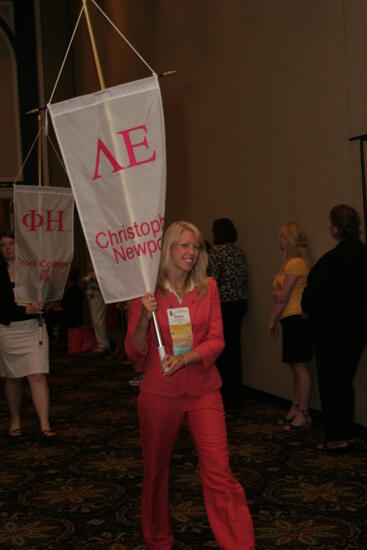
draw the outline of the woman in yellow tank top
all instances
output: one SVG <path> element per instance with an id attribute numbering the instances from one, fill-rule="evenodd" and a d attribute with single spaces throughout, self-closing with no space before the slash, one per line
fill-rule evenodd
<path id="1" fill-rule="evenodd" d="M 312 340 L 309 322 L 302 314 L 301 300 L 310 266 L 310 262 L 307 251 L 305 238 L 297 223 L 288 223 L 281 226 L 279 233 L 279 245 L 284 257 L 283 265 L 279 273 L 273 279 L 273 296 L 276 302 L 269 320 L 269 332 L 272 337 L 276 337 L 279 330 L 279 320 L 282 327 L 282 361 L 290 366 L 294 380 L 294 386 L 292 404 L 285 418 L 280 422 L 284 425 L 284 429 L 289 431 L 310 426 L 311 422 L 308 409 L 312 385 L 312 381 L 309 369 L 309 362 L 312 358 Z"/>

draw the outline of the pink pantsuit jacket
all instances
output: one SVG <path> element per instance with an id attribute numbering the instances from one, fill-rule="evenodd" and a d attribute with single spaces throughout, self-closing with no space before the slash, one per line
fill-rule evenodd
<path id="1" fill-rule="evenodd" d="M 148 327 L 146 348 L 142 354 L 136 347 L 132 338 L 141 312 L 141 298 L 132 301 L 128 310 L 128 329 L 125 341 L 125 347 L 127 355 L 133 361 L 138 372 L 146 372 L 140 388 L 142 392 L 175 397 L 185 394 L 196 396 L 204 394 L 217 389 L 222 385 L 221 377 L 215 365 L 215 360 L 224 348 L 221 310 L 217 285 L 213 278 L 208 277 L 208 289 L 204 296 L 200 298 L 199 291 L 195 288 L 186 294 L 180 304 L 175 294 L 167 290 L 165 294 L 155 293 L 158 306 L 156 314 L 167 354 L 173 354 L 172 341 L 170 332 L 167 312 L 168 308 L 189 307 L 193 336 L 193 350 L 199 354 L 201 361 L 187 366 L 168 377 L 163 375 L 157 346 L 157 342 L 152 320 Z"/>

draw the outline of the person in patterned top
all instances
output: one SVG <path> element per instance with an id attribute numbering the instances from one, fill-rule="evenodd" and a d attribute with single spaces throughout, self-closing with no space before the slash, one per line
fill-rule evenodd
<path id="1" fill-rule="evenodd" d="M 248 302 L 248 269 L 244 251 L 235 244 L 237 240 L 237 231 L 232 221 L 226 218 L 215 219 L 212 229 L 214 238 L 214 245 L 209 251 L 208 274 L 216 280 L 218 286 L 222 313 L 225 348 L 216 362 L 223 380 L 222 392 L 224 401 L 228 404 L 238 400 L 241 396 L 242 377 L 241 332 L 242 323 L 247 310 Z"/>

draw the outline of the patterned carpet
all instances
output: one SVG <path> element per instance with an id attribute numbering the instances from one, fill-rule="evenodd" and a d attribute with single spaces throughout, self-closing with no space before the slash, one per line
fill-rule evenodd
<path id="1" fill-rule="evenodd" d="M 3 399 L 0 405 L 0 547 L 12 549 L 91 549 L 136 550 L 144 548 L 139 517 L 142 465 L 138 434 L 136 411 L 137 389 L 129 386 L 128 381 L 133 375 L 133 369 L 97 356 L 70 357 L 60 353 L 53 359 L 50 380 L 53 425 L 57 431 L 57 441 L 46 443 L 40 440 L 35 414 L 26 390 L 23 407 L 23 426 L 25 434 L 21 441 L 10 440 L 7 435 L 7 412 Z M 313 413 L 314 424 L 311 430 L 288 434 L 277 425 L 277 420 L 283 416 L 287 404 L 283 401 L 246 388 L 242 403 L 228 410 L 227 415 L 232 469 L 245 488 L 254 520 L 258 550 L 286 549 L 301 550 L 367 549 L 367 437 L 365 429 L 358 429 L 357 449 L 349 455 L 336 457 L 314 451 L 314 446 L 321 438 L 319 414 Z M 171 486 L 172 519 L 176 550 L 217 548 L 206 518 L 195 454 L 187 432 L 183 429 L 175 449 L 172 465 Z"/>

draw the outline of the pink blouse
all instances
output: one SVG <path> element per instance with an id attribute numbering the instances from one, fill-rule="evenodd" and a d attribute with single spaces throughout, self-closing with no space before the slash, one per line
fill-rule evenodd
<path id="1" fill-rule="evenodd" d="M 191 321 L 193 336 L 193 350 L 199 354 L 202 361 L 188 365 L 171 376 L 164 376 L 162 372 L 153 322 L 148 325 L 146 347 L 143 353 L 138 350 L 134 342 L 133 337 L 141 311 L 141 297 L 132 301 L 128 310 L 128 328 L 125 340 L 125 347 L 127 355 L 133 361 L 138 372 L 146 372 L 140 388 L 142 392 L 168 396 L 193 395 L 201 395 L 217 389 L 222 385 L 221 378 L 215 364 L 215 360 L 224 348 L 224 344 L 220 301 L 216 282 L 209 276 L 207 293 L 200 298 L 199 291 L 195 288 L 187 293 L 180 302 L 175 294 L 168 290 L 164 295 L 156 292 L 156 298 L 158 305 L 156 313 L 167 355 L 173 355 L 173 348 L 167 312 L 168 308 L 188 307 Z"/>

